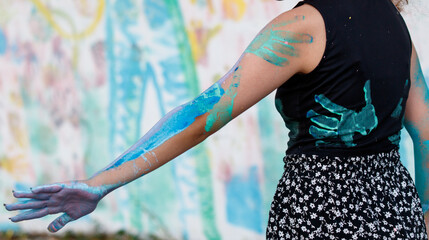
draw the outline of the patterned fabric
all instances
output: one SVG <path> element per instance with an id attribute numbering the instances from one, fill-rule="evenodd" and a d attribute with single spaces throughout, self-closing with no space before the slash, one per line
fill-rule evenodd
<path id="1" fill-rule="evenodd" d="M 299 155 L 289 155 L 285 157 L 285 171 L 278 185 L 271 207 L 267 231 L 267 239 L 405 239 L 428 240 L 421 204 L 413 181 L 409 173 L 399 160 L 399 154 L 396 149 L 388 153 L 382 153 L 360 157 L 326 157 Z"/>

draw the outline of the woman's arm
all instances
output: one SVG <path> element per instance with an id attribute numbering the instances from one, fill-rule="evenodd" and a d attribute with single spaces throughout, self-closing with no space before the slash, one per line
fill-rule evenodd
<path id="1" fill-rule="evenodd" d="M 29 201 L 6 205 L 7 210 L 30 210 L 11 218 L 14 222 L 37 218 L 50 214 L 65 213 L 50 224 L 49 230 L 54 232 L 60 229 L 69 222 L 77 219 L 93 211 L 100 199 L 113 190 L 151 172 L 201 142 L 244 111 L 259 101 L 281 85 L 296 73 L 307 73 L 314 69 L 321 60 L 325 46 L 326 39 L 323 20 L 319 13 L 312 7 L 305 5 L 282 14 L 269 23 L 256 37 L 232 69 L 223 77 L 208 89 L 191 101 L 176 108 L 161 119 L 154 127 L 129 149 L 108 166 L 87 180 L 41 186 L 34 188 L 30 193 L 15 192 L 14 196 L 18 198 L 32 198 Z"/>
<path id="2" fill-rule="evenodd" d="M 405 117 L 405 126 L 413 140 L 415 159 L 415 178 L 416 186 L 423 208 L 425 215 L 426 225 L 428 225 L 429 219 L 429 91 L 424 78 L 417 54 L 414 47 L 413 47 L 411 59 L 411 71 L 410 69 L 411 85 L 409 95 L 406 106 Z"/>

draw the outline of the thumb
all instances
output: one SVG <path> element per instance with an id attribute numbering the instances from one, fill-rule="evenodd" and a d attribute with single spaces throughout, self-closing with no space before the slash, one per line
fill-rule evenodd
<path id="1" fill-rule="evenodd" d="M 57 218 L 52 222 L 50 224 L 48 227 L 48 230 L 53 233 L 58 231 L 63 228 L 66 224 L 74 220 L 66 213 L 64 213 L 64 214 Z"/>

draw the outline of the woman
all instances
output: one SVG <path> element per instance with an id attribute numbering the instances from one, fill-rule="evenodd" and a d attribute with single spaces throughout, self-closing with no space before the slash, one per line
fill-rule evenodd
<path id="1" fill-rule="evenodd" d="M 134 145 L 107 167 L 89 179 L 35 187 L 29 192 L 14 192 L 15 197 L 33 199 L 29 201 L 6 205 L 7 210 L 30 209 L 10 219 L 15 222 L 37 218 L 50 214 L 64 213 L 49 225 L 48 229 L 54 233 L 68 223 L 92 212 L 103 197 L 113 190 L 149 173 L 204 140 L 234 118 L 276 89 L 276 106 L 290 131 L 284 174 L 279 183 L 270 212 L 267 234 L 268 239 L 387 239 L 427 239 L 426 227 L 429 219 L 428 205 L 429 201 L 429 93 L 405 24 L 394 5 L 388 0 L 307 0 L 272 20 L 256 37 L 232 69 L 216 83 L 193 100 L 171 111 Z M 398 150 L 399 134 L 404 117 L 407 129 L 413 138 L 416 151 L 416 186 L 399 160 Z M 427 217 L 425 225 L 423 211 Z"/>

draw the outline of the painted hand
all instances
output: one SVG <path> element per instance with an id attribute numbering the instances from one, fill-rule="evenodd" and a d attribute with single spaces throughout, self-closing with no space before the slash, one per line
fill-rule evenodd
<path id="1" fill-rule="evenodd" d="M 49 214 L 64 213 L 56 219 L 48 226 L 48 230 L 52 232 L 56 232 L 62 228 L 68 223 L 78 219 L 92 212 L 96 207 L 98 203 L 109 191 L 104 187 L 93 187 L 89 186 L 83 181 L 75 181 L 71 182 L 39 186 L 31 189 L 31 192 L 14 192 L 13 196 L 19 199 L 26 199 L 13 204 L 4 205 L 8 211 L 21 210 L 27 210 L 11 218 L 11 221 L 16 222 L 44 217 Z"/>
<path id="2" fill-rule="evenodd" d="M 349 147 L 356 146 L 353 142 L 353 136 L 357 133 L 364 135 L 369 134 L 378 124 L 378 120 L 372 102 L 370 88 L 370 82 L 369 80 L 365 83 L 364 90 L 366 104 L 359 113 L 336 104 L 324 96 L 323 94 L 315 96 L 315 101 L 330 112 L 340 116 L 340 119 L 319 114 L 312 110 L 307 113 L 307 117 L 312 119 L 310 120 L 317 125 L 315 126 L 311 126 L 309 130 L 310 134 L 317 139 L 322 139 L 339 136 L 344 143 Z M 319 145 L 329 145 L 329 143 L 321 140 L 316 143 Z"/>

